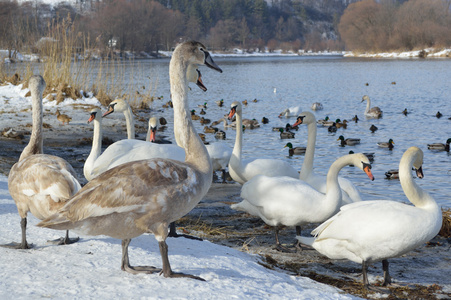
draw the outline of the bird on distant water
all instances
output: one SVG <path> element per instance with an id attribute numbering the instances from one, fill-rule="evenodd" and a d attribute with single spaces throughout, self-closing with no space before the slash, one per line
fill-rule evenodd
<path id="1" fill-rule="evenodd" d="M 305 154 L 306 150 L 306 147 L 293 147 L 292 143 L 288 142 L 284 147 L 285 148 L 289 148 L 289 156 L 298 155 L 300 155 Z"/>
<path id="2" fill-rule="evenodd" d="M 349 146 L 353 146 L 361 143 L 359 138 L 349 138 L 345 139 L 343 135 L 340 135 L 338 139 L 336 140 L 340 140 L 340 146 L 343 147 L 347 145 Z"/>
<path id="3" fill-rule="evenodd" d="M 449 152 L 450 150 L 450 148 L 451 138 L 448 138 L 446 142 L 446 144 L 440 143 L 435 143 L 429 144 L 427 145 L 428 149 L 432 150 L 436 150 Z"/>
<path id="4" fill-rule="evenodd" d="M 369 130 L 373 133 L 378 130 L 378 126 L 377 128 L 374 124 L 372 124 L 369 129 L 371 129 Z"/>
<path id="5" fill-rule="evenodd" d="M 402 112 L 405 116 L 407 116 L 409 112 L 408 111 L 406 107 Z"/>
<path id="6" fill-rule="evenodd" d="M 380 108 L 376 106 L 377 107 L 371 107 L 371 103 L 370 99 L 368 95 L 364 95 L 361 102 L 367 101 L 367 103 L 366 108 L 364 113 L 366 117 L 371 118 L 381 118 L 382 116 L 382 112 Z"/>
<path id="7" fill-rule="evenodd" d="M 357 115 L 355 115 L 352 119 L 354 121 L 356 122 L 354 123 L 358 123 L 359 119 Z"/>
<path id="8" fill-rule="evenodd" d="M 393 139 L 390 138 L 388 142 L 379 142 L 377 143 L 379 147 L 385 148 L 389 148 L 387 149 L 392 150 L 394 147 L 394 143 Z"/>
<path id="9" fill-rule="evenodd" d="M 280 134 L 280 138 L 283 139 L 290 139 L 295 137 L 295 133 L 292 132 L 287 130 L 288 131 L 284 131 L 284 129 L 282 128 L 279 129 Z"/>
<path id="10" fill-rule="evenodd" d="M 439 110 L 436 114 L 437 119 L 438 118 L 441 118 L 443 115 Z"/>
<path id="11" fill-rule="evenodd" d="M 265 124 L 269 123 L 269 119 L 267 117 L 263 117 L 262 119 L 262 123 Z"/>

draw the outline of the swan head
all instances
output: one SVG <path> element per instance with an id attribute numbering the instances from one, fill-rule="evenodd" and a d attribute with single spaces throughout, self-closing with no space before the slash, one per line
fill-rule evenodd
<path id="1" fill-rule="evenodd" d="M 97 120 L 97 121 L 101 122 L 102 117 L 101 110 L 98 108 L 93 108 L 90 112 L 90 116 L 87 122 L 88 124 L 92 122 L 93 120 Z"/>
<path id="2" fill-rule="evenodd" d="M 222 69 L 214 62 L 210 54 L 206 49 L 206 48 L 202 43 L 195 41 L 188 41 L 178 45 L 174 51 L 174 57 L 178 51 L 182 53 L 177 54 L 181 57 L 187 58 L 187 66 L 192 65 L 204 65 L 217 71 L 222 73 Z"/>
<path id="3" fill-rule="evenodd" d="M 203 83 L 201 73 L 197 68 L 197 65 L 193 64 L 189 64 L 191 65 L 188 65 L 187 74 L 187 78 L 189 82 L 192 82 L 196 84 L 201 90 L 206 91 L 207 91 L 207 89 Z"/>
<path id="4" fill-rule="evenodd" d="M 155 117 L 153 117 L 149 119 L 148 126 L 148 132 L 149 136 L 146 140 L 151 142 L 155 142 L 156 140 L 157 122 L 157 118 Z"/>
<path id="5" fill-rule="evenodd" d="M 279 118 L 283 116 L 287 116 L 289 113 L 289 109 L 288 108 L 284 110 L 279 114 L 278 118 L 279 116 Z"/>
<path id="6" fill-rule="evenodd" d="M 242 110 L 242 107 L 240 102 L 238 101 L 234 101 L 231 105 L 231 109 L 229 113 L 228 118 L 229 120 L 233 120 L 232 119 L 235 114 L 241 114 Z"/>
<path id="7" fill-rule="evenodd" d="M 123 112 L 129 110 L 130 108 L 129 104 L 123 99 L 116 99 L 110 103 L 107 108 L 107 111 L 103 114 L 103 118 L 104 117 L 114 112 Z"/>
<path id="8" fill-rule="evenodd" d="M 316 119 L 314 115 L 311 113 L 306 111 L 299 114 L 297 118 L 295 123 L 291 126 L 293 127 L 297 126 L 301 124 L 307 124 L 316 123 Z"/>
<path id="9" fill-rule="evenodd" d="M 46 83 L 44 79 L 41 75 L 34 75 L 30 77 L 28 84 L 29 89 L 32 94 L 39 95 L 41 98 L 46 87 Z"/>
<path id="10" fill-rule="evenodd" d="M 412 167 L 416 172 L 416 176 L 421 179 L 424 177 L 423 170 L 422 171 L 423 160 L 423 156 L 424 156 L 423 152 L 420 148 L 413 146 L 408 149 L 405 152 L 400 162 L 400 169 L 403 162 L 404 160 L 408 160 L 410 156 L 411 158 L 412 156 L 412 162 L 411 160 Z"/>
<path id="11" fill-rule="evenodd" d="M 368 95 L 364 95 L 362 98 L 362 101 L 360 102 L 369 101 L 370 100 Z"/>
<path id="12" fill-rule="evenodd" d="M 374 181 L 374 177 L 371 171 L 372 166 L 371 165 L 370 161 L 366 155 L 362 153 L 359 153 L 355 154 L 349 154 L 350 157 L 353 162 L 353 165 L 356 166 L 365 172 L 370 179 L 370 180 Z"/>

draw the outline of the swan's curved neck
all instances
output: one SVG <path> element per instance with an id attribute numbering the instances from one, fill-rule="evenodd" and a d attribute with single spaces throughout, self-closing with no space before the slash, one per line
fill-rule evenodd
<path id="1" fill-rule="evenodd" d="M 303 163 L 301 168 L 300 175 L 300 179 L 305 181 L 313 172 L 313 165 L 316 140 L 317 131 L 317 127 L 315 122 L 312 122 L 308 124 L 308 137 L 306 151 Z"/>
<path id="2" fill-rule="evenodd" d="M 235 130 L 236 128 L 236 136 L 235 143 L 230 160 L 230 165 L 235 166 L 235 170 L 241 163 L 242 147 L 242 141 L 243 137 L 242 136 L 243 132 L 242 127 L 242 113 L 237 111 L 235 115 L 236 115 L 236 125 Z"/>
<path id="3" fill-rule="evenodd" d="M 31 155 L 38 154 L 43 154 L 43 135 L 42 131 L 43 127 L 42 123 L 43 121 L 43 109 L 42 100 L 39 94 L 39 91 L 32 91 L 32 130 L 29 142 L 22 152 L 20 156 L 19 161 Z"/>
<path id="4" fill-rule="evenodd" d="M 326 185 L 326 194 L 327 204 L 330 209 L 337 209 L 339 204 L 342 199 L 342 192 L 338 182 L 338 175 L 341 169 L 346 166 L 354 163 L 351 155 L 347 155 L 339 158 L 332 164 L 327 174 Z"/>
<path id="5" fill-rule="evenodd" d="M 101 153 L 102 141 L 102 127 L 100 122 L 96 119 L 94 119 L 94 130 L 93 134 L 92 147 L 89 155 L 85 162 L 83 170 L 85 178 L 88 180 L 91 180 L 91 173 L 93 169 L 95 161 L 99 157 Z"/>
<path id="6" fill-rule="evenodd" d="M 126 120 L 127 134 L 127 138 L 130 139 L 135 139 L 135 134 L 134 119 L 132 111 L 130 107 L 128 107 L 128 109 L 123 112 Z"/>
<path id="7" fill-rule="evenodd" d="M 413 179 L 412 171 L 412 167 L 416 157 L 415 153 L 410 153 L 410 155 L 403 155 L 399 167 L 399 179 L 403 190 L 406 196 L 412 204 L 413 203 L 416 207 L 422 208 L 431 207 L 431 206 L 435 209 L 437 205 L 434 199 L 426 192 L 421 189 Z"/>
<path id="8" fill-rule="evenodd" d="M 205 146 L 196 131 L 192 123 L 191 117 L 188 110 L 188 103 L 187 99 L 188 83 L 186 75 L 187 66 L 184 62 L 182 58 L 174 54 L 170 64 L 170 73 L 171 93 L 173 101 L 174 116 L 174 120 L 178 120 L 174 124 L 174 128 L 175 134 L 178 138 L 179 145 L 185 149 L 185 162 L 196 166 L 196 169 L 204 174 L 210 179 L 208 179 L 211 183 L 212 171 L 212 166 L 210 157 Z"/>

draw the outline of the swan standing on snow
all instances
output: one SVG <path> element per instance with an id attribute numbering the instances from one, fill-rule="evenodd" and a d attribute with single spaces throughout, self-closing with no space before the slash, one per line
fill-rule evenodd
<path id="1" fill-rule="evenodd" d="M 8 185 L 9 191 L 17 206 L 21 219 L 22 239 L 21 243 L 13 243 L 1 246 L 19 249 L 29 249 L 31 245 L 27 244 L 26 235 L 27 215 L 29 211 L 37 218 L 42 220 L 56 213 L 58 209 L 62 207 L 68 199 L 74 195 L 81 187 L 76 178 L 76 174 L 71 165 L 63 159 L 52 155 L 47 155 L 43 154 L 43 122 L 42 95 L 45 88 L 46 84 L 42 76 L 36 75 L 30 78 L 29 83 L 29 87 L 32 97 L 32 130 L 29 142 L 22 152 L 18 161 L 11 169 L 8 178 Z M 68 231 L 66 231 L 66 237 L 60 240 L 60 244 L 69 244 L 77 241 L 78 239 L 71 240 L 68 236 Z"/>
<path id="2" fill-rule="evenodd" d="M 317 133 L 316 118 L 311 112 L 306 111 L 301 113 L 293 126 L 297 126 L 302 124 L 306 124 L 308 128 L 308 136 L 305 157 L 301 169 L 299 179 L 306 182 L 321 193 L 326 193 L 326 177 L 317 175 L 313 171 L 313 165 Z M 361 201 L 360 193 L 353 183 L 349 180 L 340 176 L 338 178 L 339 184 L 342 190 L 342 202 L 340 206 L 354 202 Z"/>
<path id="3" fill-rule="evenodd" d="M 257 175 L 262 174 L 269 176 L 287 176 L 295 178 L 299 178 L 299 173 L 287 162 L 281 160 L 271 159 L 260 159 L 242 160 L 241 155 L 242 157 L 242 107 L 240 102 L 236 101 L 231 104 L 231 110 L 228 119 L 231 120 L 236 113 L 236 121 L 237 125 L 236 130 L 236 138 L 235 143 L 228 167 L 230 175 L 234 181 L 243 184 Z"/>
<path id="4" fill-rule="evenodd" d="M 173 272 L 168 259 L 168 247 L 166 243 L 168 225 L 186 214 L 196 206 L 210 188 L 212 180 L 212 165 L 206 149 L 196 131 L 190 118 L 187 101 L 188 83 L 186 76 L 186 69 L 189 64 L 204 64 L 218 71 L 223 72 L 214 62 L 202 44 L 192 41 L 179 44 L 174 51 L 169 65 L 171 91 L 174 111 L 174 118 L 179 120 L 175 128 L 186 153 L 186 162 L 160 158 L 130 162 L 109 170 L 95 178 L 87 184 L 56 214 L 40 223 L 38 226 L 60 229 L 77 229 L 89 235 L 106 235 L 122 240 L 122 270 L 135 274 L 161 272 L 166 277 L 185 277 L 204 280 L 197 276 Z M 163 264 L 162 270 L 151 266 L 133 267 L 129 265 L 128 247 L 132 238 L 149 232 L 153 233 L 158 242 Z"/>
<path id="5" fill-rule="evenodd" d="M 407 205 L 399 202 L 385 200 L 365 201 L 344 206 L 338 214 L 328 220 L 311 232 L 316 238 L 299 237 L 300 242 L 311 246 L 324 255 L 332 259 L 346 259 L 362 264 L 363 283 L 368 289 L 369 285 L 367 274 L 367 269 L 370 264 L 382 260 L 384 273 L 384 286 L 391 283 L 387 259 L 400 256 L 430 240 L 438 234 L 442 224 L 442 216 L 441 209 L 430 195 L 416 184 L 411 173 L 412 167 L 416 169 L 418 178 L 422 178 L 423 151 L 416 147 L 411 147 L 403 154 L 399 167 L 399 177 L 402 188 L 406 196 L 414 206 Z"/>
<path id="6" fill-rule="evenodd" d="M 365 101 L 366 99 L 367 103 L 366 108 L 364 113 L 366 117 L 373 118 L 381 118 L 382 116 L 382 112 L 380 108 L 378 107 L 374 107 L 370 108 L 371 104 L 370 99 L 368 95 L 364 95 L 361 102 Z"/>
<path id="7" fill-rule="evenodd" d="M 327 186 L 325 194 L 319 192 L 306 182 L 285 176 L 281 177 L 270 177 L 262 175 L 257 176 L 243 185 L 241 192 L 241 196 L 244 200 L 240 203 L 231 205 L 231 208 L 247 212 L 262 219 L 266 224 L 275 227 L 276 244 L 278 248 L 283 249 L 279 242 L 278 235 L 278 226 L 297 226 L 297 235 L 300 235 L 300 226 L 309 223 L 322 222 L 331 217 L 338 209 L 342 200 L 342 195 L 338 180 L 338 173 L 345 166 L 352 164 L 363 170 L 372 181 L 374 179 L 371 170 L 371 166 L 368 159 L 364 155 L 359 153 L 344 156 L 336 160 L 331 166 L 327 175 Z"/>

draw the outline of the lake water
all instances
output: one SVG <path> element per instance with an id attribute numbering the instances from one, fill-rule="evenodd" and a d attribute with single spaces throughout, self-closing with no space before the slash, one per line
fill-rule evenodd
<path id="1" fill-rule="evenodd" d="M 445 152 L 435 152 L 427 149 L 427 143 L 439 142 L 444 143 L 451 135 L 451 92 L 450 88 L 451 60 L 442 59 L 424 60 L 388 60 L 329 57 L 234 58 L 215 58 L 215 62 L 224 70 L 221 74 L 205 67 L 200 68 L 208 92 L 203 92 L 193 84 L 189 97 L 192 108 L 199 112 L 197 105 L 207 102 L 208 107 L 206 117 L 216 121 L 228 112 L 233 101 L 248 100 L 248 105 L 243 107 L 243 118 L 260 120 L 265 116 L 271 121 L 257 129 L 244 131 L 243 154 L 244 158 L 261 157 L 276 158 L 286 160 L 300 170 L 304 156 L 288 157 L 288 151 L 282 147 L 289 141 L 295 146 L 306 146 L 307 126 L 301 126 L 294 139 L 282 140 L 277 132 L 272 132 L 272 127 L 294 122 L 294 118 L 278 118 L 278 114 L 285 108 L 300 105 L 303 110 L 312 111 L 310 107 L 313 102 L 321 102 L 325 108 L 314 113 L 318 120 L 328 116 L 333 120 L 338 118 L 351 121 L 346 129 L 340 129 L 334 134 L 329 133 L 326 127 L 318 127 L 314 167 L 316 173 L 325 175 L 334 160 L 352 150 L 356 152 L 375 152 L 375 159 L 372 170 L 376 180 L 371 182 L 358 168 L 346 167 L 339 174 L 354 182 L 361 192 L 363 199 L 391 199 L 399 201 L 407 201 L 398 180 L 385 180 L 385 171 L 398 168 L 402 153 L 411 146 L 417 146 L 424 151 L 423 179 L 418 179 L 418 184 L 427 191 L 444 207 L 451 207 L 451 156 Z M 154 83 L 155 95 L 164 95 L 164 101 L 154 101 L 153 108 L 158 109 L 169 99 L 168 72 L 168 61 L 148 61 Z M 360 103 L 364 94 L 370 95 L 372 106 L 379 106 L 383 112 L 383 119 L 366 119 L 363 114 L 367 102 Z M 361 138 L 361 145 L 340 147 L 337 140 L 338 136 Z M 393 151 L 376 146 L 378 141 L 387 141 L 391 138 L 396 142 Z M 235 131 L 228 128 L 226 143 L 233 147 L 235 139 Z M 158 113 L 172 120 L 172 110 L 168 109 Z M 357 124 L 350 120 L 355 114 L 361 119 Z M 372 124 L 380 128 L 373 134 L 369 129 Z M 220 107 L 214 102 L 224 98 L 224 106 Z M 207 141 L 215 142 L 214 135 L 207 135 Z M 196 120 L 196 125 L 200 132 L 204 128 Z M 444 116 L 439 119 L 435 116 L 439 110 Z M 406 116 L 401 112 L 406 108 L 411 113 Z M 253 99 L 259 100 L 254 104 Z"/>
<path id="2" fill-rule="evenodd" d="M 363 172 L 356 168 L 346 167 L 339 173 L 357 185 L 364 199 L 390 199 L 407 202 L 398 180 L 386 180 L 384 173 L 390 169 L 397 169 L 403 152 L 411 146 L 417 146 L 424 151 L 424 178 L 417 183 L 427 191 L 444 207 L 451 207 L 451 155 L 445 152 L 434 152 L 427 149 L 427 143 L 444 142 L 451 137 L 451 93 L 450 87 L 451 59 L 417 59 L 395 60 L 330 57 L 296 57 L 226 58 L 214 57 L 215 61 L 224 70 L 221 74 L 204 66 L 200 67 L 208 92 L 203 92 L 192 83 L 189 97 L 192 108 L 199 112 L 197 105 L 207 102 L 208 107 L 206 117 L 215 122 L 229 112 L 231 102 L 248 100 L 248 105 L 243 107 L 243 118 L 260 120 L 265 116 L 270 122 L 258 129 L 244 131 L 243 158 L 267 157 L 289 161 L 295 168 L 300 169 L 304 156 L 288 157 L 288 150 L 282 147 L 289 141 L 295 146 L 306 146 L 307 126 L 301 126 L 294 139 L 282 140 L 277 132 L 272 131 L 272 127 L 293 123 L 295 119 L 278 118 L 278 114 L 285 108 L 299 105 L 304 110 L 311 111 L 310 107 L 313 102 L 321 102 L 324 109 L 314 113 L 318 120 L 328 116 L 333 120 L 338 119 L 351 121 L 346 129 L 340 129 L 334 134 L 329 133 L 326 127 L 318 127 L 314 167 L 316 173 L 325 175 L 334 160 L 352 150 L 356 152 L 375 152 L 375 158 L 372 171 L 376 179 L 371 182 Z M 165 132 L 173 141 L 172 109 L 163 109 L 162 105 L 169 100 L 168 59 L 137 61 L 132 69 L 130 62 L 123 62 L 126 72 L 134 73 L 133 83 L 138 89 L 146 86 L 146 92 L 152 89 L 151 95 L 164 97 L 153 102 L 154 115 L 166 117 L 169 122 L 168 126 L 170 130 Z M 366 119 L 363 114 L 367 103 L 360 101 L 365 93 L 371 98 L 372 106 L 379 106 L 383 112 L 383 119 Z M 361 145 L 340 147 L 337 139 L 341 134 L 346 138 L 361 138 Z M 396 147 L 391 151 L 377 146 L 378 141 L 387 141 L 392 137 Z M 227 140 L 221 141 L 233 147 L 235 139 L 235 130 L 227 129 Z M 369 129 L 373 123 L 380 129 L 372 134 Z M 355 114 L 361 119 L 357 124 L 350 120 Z M 224 99 L 224 107 L 218 107 L 215 101 Z M 194 121 L 199 132 L 203 132 L 203 125 Z M 207 134 L 207 141 L 216 142 L 212 134 Z M 439 119 L 435 116 L 439 110 L 444 116 Z M 406 108 L 411 113 L 406 116 L 401 113 Z M 138 63 L 140 71 L 136 73 Z M 219 124 L 218 129 L 225 129 Z M 253 99 L 259 100 L 254 104 Z"/>

